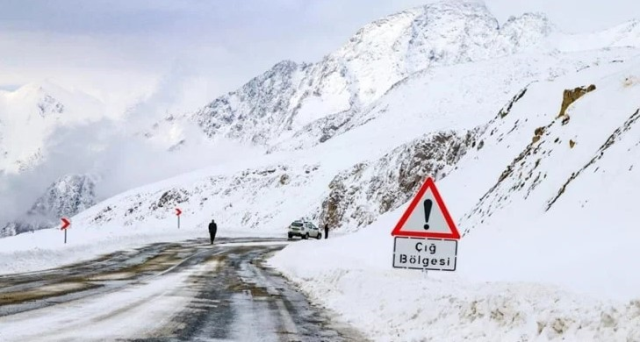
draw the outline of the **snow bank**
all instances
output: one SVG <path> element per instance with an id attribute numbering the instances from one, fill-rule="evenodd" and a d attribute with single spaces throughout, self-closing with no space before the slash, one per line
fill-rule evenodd
<path id="1" fill-rule="evenodd" d="M 280 270 L 315 301 L 330 309 L 340 313 L 339 318 L 364 332 L 374 341 L 459 341 L 463 340 L 484 341 L 636 341 L 640 339 L 640 300 L 627 302 L 592 298 L 572 292 L 556 286 L 530 282 L 474 281 L 467 276 L 471 271 L 465 265 L 470 263 L 472 256 L 462 253 L 458 261 L 459 271 L 454 273 L 392 269 L 393 240 L 390 232 L 404 208 L 383 216 L 368 228 L 354 234 L 321 241 L 303 241 L 289 246 L 269 260 L 270 265 Z M 468 242 L 463 239 L 460 244 L 461 253 L 472 244 L 489 246 L 478 241 Z M 485 258 L 509 258 L 485 248 Z M 319 260 L 311 265 L 307 260 Z M 482 261 L 473 263 L 478 266 Z"/>

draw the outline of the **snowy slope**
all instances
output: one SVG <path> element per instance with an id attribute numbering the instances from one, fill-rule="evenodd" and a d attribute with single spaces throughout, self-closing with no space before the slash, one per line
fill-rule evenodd
<path id="1" fill-rule="evenodd" d="M 562 51 L 579 51 L 601 49 L 607 47 L 640 47 L 640 20 L 636 19 L 616 26 L 600 32 L 595 32 L 587 34 L 552 34 L 550 43 L 553 47 Z"/>
<path id="2" fill-rule="evenodd" d="M 371 140 L 372 130 L 378 130 L 379 135 L 386 135 L 388 139 L 382 139 L 383 145 L 387 141 L 406 142 L 425 132 L 464 127 L 469 128 L 484 124 L 515 94 L 530 83 L 542 80 L 551 79 L 603 63 L 607 64 L 626 59 L 638 52 L 632 49 L 615 49 L 608 52 L 570 53 L 553 55 L 543 54 L 522 54 L 486 61 L 433 68 L 416 73 L 395 84 L 380 100 L 374 102 L 357 113 L 341 113 L 324 118 L 306 126 L 291 138 L 274 146 L 270 151 L 307 148 L 315 146 L 318 141 L 326 144 L 328 140 L 367 124 L 366 128 L 359 129 L 367 140 Z M 351 144 L 359 133 L 352 133 L 348 138 Z M 389 135 L 400 133 L 391 139 Z M 410 124 L 403 120 L 411 120 Z"/>
<path id="3" fill-rule="evenodd" d="M 124 226 L 142 230 L 174 219 L 174 208 L 178 206 L 186 213 L 185 219 L 196 227 L 202 227 L 214 216 L 229 229 L 246 228 L 255 229 L 257 233 L 279 231 L 297 216 L 308 216 L 336 227 L 357 228 L 369 223 L 379 215 L 402 204 L 419 184 L 416 178 L 436 169 L 448 174 L 467 150 L 474 147 L 480 133 L 477 128 L 491 119 L 516 95 L 530 84 L 594 68 L 619 67 L 620 63 L 610 63 L 632 54 L 628 49 L 577 55 L 569 54 L 561 57 L 529 56 L 528 68 L 521 68 L 524 57 L 520 56 L 482 63 L 439 67 L 430 72 L 419 73 L 399 84 L 382 99 L 372 105 L 353 128 L 320 145 L 303 150 L 273 153 L 261 158 L 239 159 L 235 162 L 223 162 L 217 166 L 130 191 L 105 201 L 79 215 L 75 220 L 85 227 L 113 227 Z M 397 167 L 408 167 L 407 171 L 399 171 Z"/>
<path id="4" fill-rule="evenodd" d="M 640 154 L 640 83 L 640 58 L 635 58 L 627 63 L 614 63 L 585 69 L 578 73 L 531 84 L 513 98 L 476 136 L 476 148 L 468 150 L 448 175 L 439 178 L 437 185 L 463 234 L 459 249 L 457 273 L 429 272 L 427 277 L 416 271 L 391 269 L 393 239 L 389 234 L 407 205 L 378 218 L 373 224 L 357 233 L 310 247 L 308 242 L 290 246 L 270 261 L 323 305 L 342 313 L 341 318 L 368 332 L 374 340 L 385 341 L 429 340 L 532 341 L 566 340 L 573 341 L 640 341 L 640 276 L 630 270 L 640 255 L 635 245 L 640 236 L 635 221 L 633 190 L 640 185 L 640 175 L 634 165 Z M 298 261 L 324 257 L 324 264 L 311 268 Z"/>
<path id="5" fill-rule="evenodd" d="M 537 53 L 556 49 L 547 45 L 563 37 L 543 15 L 527 14 L 500 25 L 484 5 L 464 2 L 441 2 L 413 9 L 386 17 L 363 27 L 342 47 L 315 64 L 299 64 L 289 61 L 283 61 L 234 92 L 217 99 L 196 113 L 171 115 L 141 132 L 152 149 L 165 149 L 179 155 L 218 155 L 227 145 L 237 150 L 237 142 L 249 142 L 265 146 L 236 153 L 237 157 L 250 158 L 265 149 L 270 154 L 294 150 L 302 151 L 320 144 L 328 145 L 321 151 L 359 144 L 370 144 L 369 149 L 338 168 L 335 173 L 419 138 L 427 133 L 455 129 L 470 129 L 484 122 L 515 93 L 531 82 L 566 74 L 591 65 L 625 59 L 631 52 L 623 49 L 585 54 Z M 42 142 L 73 115 L 56 113 L 39 120 L 30 142 L 23 142 L 26 136 L 8 126 L 5 132 L 14 132 L 10 137 L 0 129 L 1 147 L 13 154 L 3 161 L 18 168 L 46 160 L 47 148 Z M 63 90 L 48 86 L 23 89 L 9 96 L 24 98 L 64 99 L 64 101 L 44 100 L 42 107 L 54 112 L 78 106 Z M 635 42 L 634 29 L 614 29 L 610 41 L 599 39 L 601 46 L 623 45 L 620 41 Z M 101 117 L 92 107 L 83 105 L 88 117 Z M 142 153 L 150 153 L 136 145 L 125 149 Z M 334 144 L 328 143 L 351 131 L 355 132 Z M 6 126 L 8 121 L 0 117 L 0 126 Z M 387 139 L 371 138 L 381 134 L 387 135 Z M 178 157 L 175 163 L 190 164 Z M 496 84 L 487 88 L 487 78 Z M 321 216 L 318 205 L 312 212 Z M 123 139 L 123 134 L 116 134 L 113 139 Z M 362 214 L 376 216 L 376 210 Z M 21 92 L 37 95 L 16 96 Z M 396 125 L 401 116 L 406 122 Z M 138 159 L 133 154 L 123 159 Z M 161 155 L 153 158 L 167 159 L 167 155 Z M 310 163 L 324 163 L 321 158 Z"/>
<path id="6" fill-rule="evenodd" d="M 638 123 L 640 116 L 639 86 L 635 80 L 640 71 L 640 60 L 636 59 L 629 67 L 606 74 L 593 71 L 557 84 L 563 88 L 546 87 L 545 91 L 532 90 L 532 96 L 525 95 L 506 117 L 496 124 L 494 136 L 485 136 L 485 146 L 490 147 L 483 153 L 478 153 L 478 161 L 488 157 L 489 150 L 493 159 L 510 154 L 511 162 L 505 163 L 499 178 L 492 176 L 491 186 L 482 190 L 479 200 L 460 217 L 460 223 L 469 234 L 470 241 L 508 232 L 508 236 L 515 235 L 522 241 L 544 241 L 545 256 L 555 262 L 544 265 L 523 256 L 534 254 L 535 244 L 521 244 L 518 248 L 518 269 L 505 265 L 497 259 L 485 265 L 503 269 L 500 274 L 519 279 L 537 280 L 541 277 L 567 283 L 577 288 L 611 296 L 639 296 L 637 278 L 628 276 L 626 260 L 632 260 L 640 256 L 631 244 L 637 237 L 633 216 L 632 202 L 628 200 L 639 179 L 633 165 L 639 154 Z M 560 90 L 592 86 L 596 87 L 571 104 L 564 115 L 559 116 L 558 104 L 564 99 L 557 95 L 554 107 L 551 103 L 541 105 L 543 99 Z M 516 244 L 495 246 L 497 252 L 509 253 Z M 482 161 L 476 167 L 489 171 L 491 167 Z M 593 269 L 603 269 L 605 275 L 587 271 Z M 452 175 L 450 182 L 461 181 Z M 524 223 L 517 216 L 529 218 Z"/>

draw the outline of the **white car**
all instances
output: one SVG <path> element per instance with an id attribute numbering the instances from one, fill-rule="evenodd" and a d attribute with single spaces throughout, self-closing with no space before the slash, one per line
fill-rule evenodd
<path id="1" fill-rule="evenodd" d="M 291 239 L 295 236 L 300 237 L 303 239 L 307 239 L 311 237 L 318 239 L 322 239 L 322 234 L 319 229 L 311 221 L 296 220 L 289 225 L 288 230 L 288 238 Z"/>

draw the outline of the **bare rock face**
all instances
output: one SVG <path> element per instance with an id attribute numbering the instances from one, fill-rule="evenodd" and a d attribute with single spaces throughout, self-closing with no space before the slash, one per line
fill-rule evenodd
<path id="1" fill-rule="evenodd" d="M 564 91 L 563 96 L 563 100 L 560 111 L 557 117 L 561 117 L 566 115 L 566 111 L 569 106 L 583 96 L 588 93 L 592 91 L 596 90 L 596 86 L 592 84 L 587 87 L 578 87 L 574 89 L 568 89 Z"/>
<path id="2" fill-rule="evenodd" d="M 332 229 L 342 226 L 348 226 L 356 229 L 371 223 L 379 215 L 395 209 L 407 202 L 422 184 L 428 175 L 437 180 L 443 178 L 452 169 L 469 148 L 475 146 L 476 131 L 471 131 L 461 135 L 454 131 L 431 134 L 412 143 L 398 147 L 374 163 L 365 163 L 357 164 L 352 168 L 337 175 L 329 185 L 329 192 L 322 204 L 319 217 L 321 224 L 328 224 Z"/>
<path id="3" fill-rule="evenodd" d="M 159 199 L 151 205 L 151 210 L 156 210 L 160 208 L 171 208 L 176 206 L 181 203 L 188 201 L 188 191 L 180 189 L 178 190 L 173 189 L 163 193 Z"/>

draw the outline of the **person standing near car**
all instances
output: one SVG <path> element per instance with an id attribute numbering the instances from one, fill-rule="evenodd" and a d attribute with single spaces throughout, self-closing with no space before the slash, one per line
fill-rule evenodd
<path id="1" fill-rule="evenodd" d="M 212 246 L 217 232 L 217 225 L 213 219 L 212 219 L 208 227 L 209 232 L 210 236 L 210 239 Z"/>
<path id="2" fill-rule="evenodd" d="M 324 231 L 325 239 L 328 239 L 329 231 L 328 224 L 325 223 L 324 227 Z"/>

